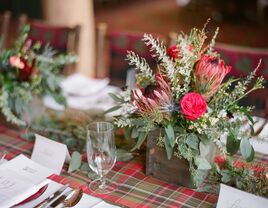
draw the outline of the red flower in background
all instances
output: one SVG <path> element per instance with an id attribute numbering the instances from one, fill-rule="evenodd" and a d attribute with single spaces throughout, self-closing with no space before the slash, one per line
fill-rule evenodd
<path id="1" fill-rule="evenodd" d="M 171 47 L 167 49 L 167 53 L 170 58 L 175 59 L 181 58 L 182 54 L 181 53 L 181 48 L 176 45 L 175 45 L 171 46 Z M 194 45 L 190 44 L 188 46 L 188 51 L 191 52 L 193 51 L 193 46 Z"/>
<path id="2" fill-rule="evenodd" d="M 180 102 L 181 110 L 183 115 L 186 119 L 194 121 L 203 115 L 204 115 L 207 109 L 207 105 L 206 101 L 203 96 L 198 93 L 192 92 L 190 93 L 188 93 L 183 96 Z"/>
<path id="3" fill-rule="evenodd" d="M 28 81 L 30 78 L 34 70 L 35 66 L 35 59 L 33 59 L 29 65 L 28 61 L 25 59 L 23 58 L 21 59 L 24 65 L 24 67 L 19 70 L 19 79 L 22 81 Z"/>
<path id="4" fill-rule="evenodd" d="M 251 168 L 254 172 L 255 176 L 259 176 L 264 170 L 265 172 L 265 168 L 260 166 L 254 166 Z"/>
<path id="5" fill-rule="evenodd" d="M 171 47 L 167 49 L 167 53 L 170 58 L 177 59 L 180 57 L 180 52 L 176 45 L 175 45 L 171 46 Z"/>
<path id="6" fill-rule="evenodd" d="M 212 57 L 208 55 L 205 55 L 201 57 L 201 58 L 198 62 L 195 69 L 195 76 L 197 80 L 197 86 L 199 90 L 199 92 L 207 98 L 214 94 L 218 89 L 223 80 L 226 75 L 226 74 L 230 72 L 231 68 L 230 66 L 225 66 L 224 61 L 220 59 L 217 57 Z"/>
<path id="7" fill-rule="evenodd" d="M 239 169 L 241 168 L 245 169 L 249 169 L 253 171 L 254 171 L 254 175 L 257 176 L 259 176 L 262 172 L 266 170 L 265 167 L 256 165 L 248 164 L 243 162 L 238 161 L 234 162 L 233 166 Z"/>
<path id="8" fill-rule="evenodd" d="M 219 155 L 220 156 L 216 156 L 214 160 L 215 163 L 219 165 L 218 166 L 221 168 L 224 168 L 226 161 L 224 157 Z"/>

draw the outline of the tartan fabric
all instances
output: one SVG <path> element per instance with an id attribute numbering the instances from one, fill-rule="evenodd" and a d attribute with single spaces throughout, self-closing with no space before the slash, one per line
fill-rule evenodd
<path id="1" fill-rule="evenodd" d="M 109 173 L 107 178 L 118 185 L 116 191 L 108 195 L 94 195 L 116 205 L 124 207 L 149 208 L 161 207 L 180 208 L 194 208 L 198 207 L 202 208 L 215 207 L 217 200 L 217 195 L 206 193 L 195 192 L 194 190 L 183 187 L 172 185 L 149 176 L 144 176 L 144 168 L 141 164 L 132 162 L 124 163 L 126 162 L 117 162 L 114 168 Z M 7 159 L 11 159 L 21 153 L 30 156 L 33 148 L 33 142 L 20 138 L 20 132 L 6 128 L 8 127 L 0 125 L 0 152 L 7 155 Z M 86 186 L 91 181 L 85 174 L 80 171 L 76 171 L 72 173 L 67 173 L 67 165 L 65 165 L 60 176 L 56 175 L 51 176 L 51 179 L 57 182 L 64 184 L 69 183 L 72 188 L 80 187 L 85 193 L 93 195 Z M 268 164 L 268 157 L 265 158 L 261 155 L 257 154 L 257 159 L 263 163 Z"/>

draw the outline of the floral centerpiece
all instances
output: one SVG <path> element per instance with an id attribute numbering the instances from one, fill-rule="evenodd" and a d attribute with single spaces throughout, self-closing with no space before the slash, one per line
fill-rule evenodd
<path id="1" fill-rule="evenodd" d="M 46 45 L 42 50 L 39 43 L 32 44 L 31 40 L 27 40 L 27 36 L 29 31 L 29 26 L 26 26 L 22 31 L 15 43 L 13 48 L 9 49 L 3 49 L 0 53 L 0 111 L 5 117 L 7 121 L 19 125 L 24 125 L 27 123 L 20 118 L 23 113 L 28 110 L 30 101 L 32 100 L 33 96 L 45 95 L 46 94 L 53 96 L 57 102 L 64 104 L 65 100 L 61 93 L 61 88 L 59 87 L 59 83 L 62 79 L 61 70 L 65 64 L 73 63 L 77 60 L 76 56 L 71 54 L 65 55 L 56 55 L 56 52 Z"/>
<path id="2" fill-rule="evenodd" d="M 204 173 L 210 170 L 212 165 L 206 156 L 210 151 L 211 145 L 215 145 L 224 157 L 233 155 L 239 150 L 246 161 L 251 161 L 254 156 L 254 150 L 249 141 L 251 131 L 240 131 L 240 127 L 244 125 L 245 116 L 252 125 L 253 121 L 250 115 L 251 107 L 239 106 L 238 101 L 252 91 L 263 87 L 264 79 L 260 77 L 256 78 L 256 73 L 258 66 L 246 77 L 239 79 L 230 78 L 223 82 L 232 67 L 226 65 L 217 52 L 213 49 L 218 29 L 209 43 L 206 42 L 207 36 L 205 27 L 201 30 L 194 28 L 189 35 L 182 34 L 177 37 L 176 44 L 166 50 L 165 44 L 151 35 L 145 34 L 143 39 L 146 45 L 151 48 L 152 54 L 157 60 L 157 67 L 153 71 L 144 58 L 139 57 L 133 51 L 128 52 L 127 59 L 130 65 L 136 67 L 137 89 L 123 91 L 118 94 L 110 95 L 119 103 L 111 111 L 121 108 L 121 115 L 113 117 L 115 125 L 122 128 L 137 141 L 132 150 L 140 147 L 149 133 L 155 129 L 162 128 L 164 133 L 155 139 L 158 145 L 166 149 L 168 159 L 174 156 L 188 161 L 191 174 L 196 185 L 201 185 L 206 177 Z M 223 134 L 226 138 L 225 142 L 222 138 Z"/>

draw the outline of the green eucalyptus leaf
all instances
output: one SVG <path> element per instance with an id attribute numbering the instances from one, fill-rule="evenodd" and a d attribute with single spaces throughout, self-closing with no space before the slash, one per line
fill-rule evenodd
<path id="1" fill-rule="evenodd" d="M 199 140 L 196 134 L 189 134 L 186 139 L 186 142 L 189 147 L 195 150 L 199 150 Z"/>
<path id="2" fill-rule="evenodd" d="M 255 153 L 253 148 L 248 139 L 243 138 L 241 141 L 240 146 L 240 150 L 242 155 L 247 162 L 249 162 L 253 160 L 254 156 Z"/>
<path id="3" fill-rule="evenodd" d="M 119 105 L 115 105 L 117 106 L 114 106 L 105 111 L 104 114 L 106 114 L 117 110 L 121 108 L 121 106 Z"/>
<path id="4" fill-rule="evenodd" d="M 200 156 L 203 157 L 204 157 L 208 154 L 210 150 L 210 147 L 207 143 L 207 145 L 202 142 L 200 142 L 199 145 Z"/>
<path id="5" fill-rule="evenodd" d="M 117 159 L 118 161 L 122 161 L 127 162 L 125 161 L 130 161 L 133 157 L 132 153 L 129 152 L 123 149 L 117 149 Z"/>
<path id="6" fill-rule="evenodd" d="M 229 171 L 228 171 L 222 170 L 224 171 L 221 171 L 220 175 L 221 173 L 221 179 L 223 183 L 229 183 L 230 182 L 232 178 L 230 174 L 229 175 Z"/>
<path id="7" fill-rule="evenodd" d="M 90 171 L 88 173 L 88 178 L 92 179 L 90 180 L 94 180 L 100 177 L 95 173 L 96 172 Z"/>
<path id="8" fill-rule="evenodd" d="M 175 144 L 175 136 L 173 127 L 170 123 L 166 128 L 165 126 L 165 130 L 167 137 L 169 141 L 169 143 L 171 146 L 173 148 Z"/>
<path id="9" fill-rule="evenodd" d="M 74 148 L 77 143 L 76 139 L 74 138 L 67 138 L 63 140 L 63 143 L 67 145 L 68 148 Z"/>
<path id="10" fill-rule="evenodd" d="M 22 138 L 33 141 L 35 140 L 35 133 L 31 132 L 27 132 L 29 133 L 21 134 L 21 136 Z"/>
<path id="11" fill-rule="evenodd" d="M 92 170 L 90 168 L 88 164 L 89 163 L 83 163 L 80 168 L 80 170 L 84 172 L 88 172 Z"/>
<path id="12" fill-rule="evenodd" d="M 112 93 L 108 93 L 110 97 L 112 97 L 113 100 L 121 103 L 122 102 L 125 100 Z"/>
<path id="13" fill-rule="evenodd" d="M 137 138 L 139 135 L 139 130 L 138 132 L 137 128 L 134 127 L 131 132 L 131 138 Z"/>
<path id="14" fill-rule="evenodd" d="M 132 121 L 133 125 L 143 127 L 145 124 L 146 126 L 146 121 L 143 120 L 143 119 L 137 118 L 139 119 L 135 119 Z"/>
<path id="15" fill-rule="evenodd" d="M 196 191 L 199 192 L 212 192 L 213 190 L 213 189 L 212 185 L 208 184 L 206 184 L 203 186 L 197 187 Z"/>
<path id="16" fill-rule="evenodd" d="M 129 128 L 123 128 L 124 137 L 129 141 L 131 138 L 131 129 Z"/>
<path id="17" fill-rule="evenodd" d="M 233 134 L 229 134 L 227 137 L 226 148 L 227 148 L 227 152 L 231 154 L 232 155 L 234 155 L 238 151 L 240 143 L 240 140 L 237 140 Z"/>
<path id="18" fill-rule="evenodd" d="M 211 169 L 211 165 L 210 164 L 205 158 L 201 157 L 197 157 L 195 161 L 197 165 L 199 170 L 206 170 Z"/>
<path id="19" fill-rule="evenodd" d="M 72 172 L 80 168 L 82 159 L 82 155 L 78 152 L 76 151 L 75 150 L 72 154 L 71 160 L 69 165 L 68 172 Z"/>
<path id="20" fill-rule="evenodd" d="M 172 156 L 173 152 L 173 148 L 171 144 L 170 145 L 170 141 L 167 135 L 166 135 L 164 140 L 167 156 L 169 160 L 170 160 Z"/>
<path id="21" fill-rule="evenodd" d="M 196 186 L 199 187 L 200 187 L 200 185 L 204 183 L 204 181 L 208 175 L 208 170 L 204 170 L 198 169 L 194 172 L 196 173 L 193 175 L 193 180 Z"/>
<path id="22" fill-rule="evenodd" d="M 183 133 L 185 133 L 185 129 L 179 126 L 175 126 L 173 127 L 174 131 L 174 132 Z"/>
<path id="23" fill-rule="evenodd" d="M 137 142 L 133 148 L 130 150 L 133 151 L 136 149 L 139 149 L 142 144 L 145 140 L 147 136 L 148 133 L 146 132 L 140 132 L 139 135 Z"/>

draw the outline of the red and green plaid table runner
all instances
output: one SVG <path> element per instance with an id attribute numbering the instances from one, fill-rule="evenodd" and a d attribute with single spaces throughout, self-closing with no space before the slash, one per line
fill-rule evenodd
<path id="1" fill-rule="evenodd" d="M 122 163 L 124 162 L 117 162 L 114 168 L 109 172 L 108 177 L 110 180 L 118 184 L 116 191 L 108 195 L 94 195 L 114 204 L 124 207 L 147 208 L 161 207 L 182 208 L 196 208 L 216 207 L 217 199 L 217 195 L 206 193 L 195 192 L 194 190 L 183 187 L 170 184 L 154 178 L 150 176 L 145 176 L 144 171 L 144 167 L 140 164 L 132 162 Z M 33 142 L 24 139 L 20 137 L 20 132 L 6 128 L 8 127 L 0 125 L 0 152 L 7 155 L 7 159 L 11 159 L 20 153 L 30 156 L 33 148 Z M 64 184 L 69 183 L 72 188 L 81 187 L 85 193 L 93 195 L 88 189 L 87 184 L 91 181 L 84 173 L 77 171 L 70 173 L 67 172 L 67 166 L 65 166 L 60 176 L 52 176 L 52 179 L 57 182 Z M 268 163 L 268 158 L 264 158 L 259 156 L 258 160 Z"/>

